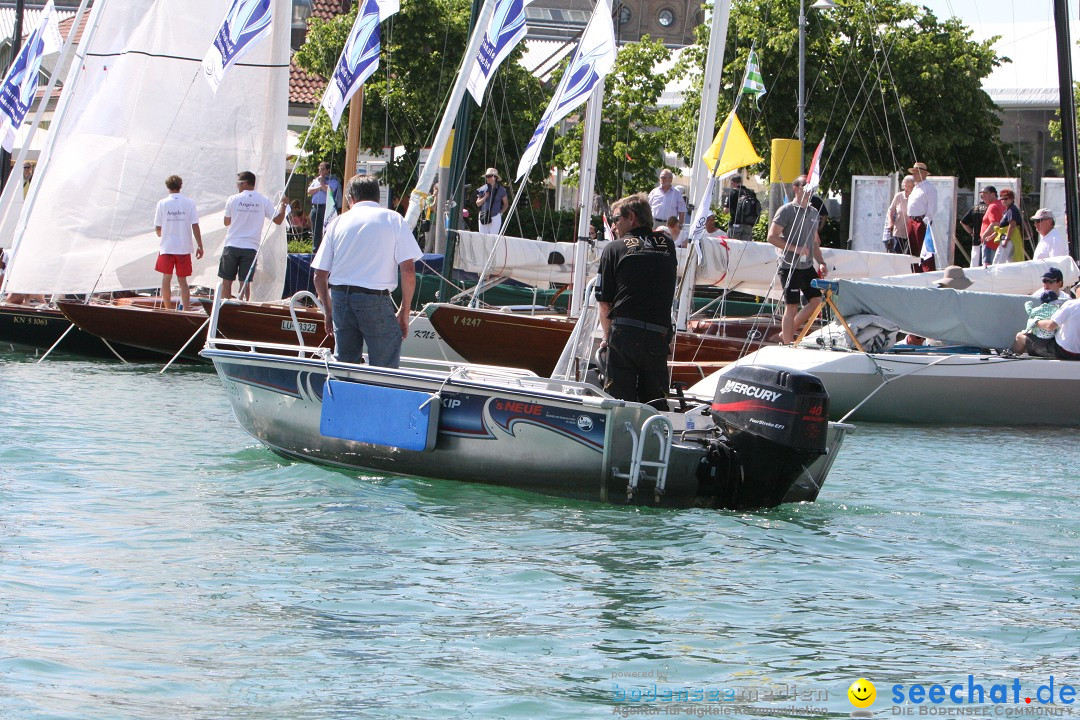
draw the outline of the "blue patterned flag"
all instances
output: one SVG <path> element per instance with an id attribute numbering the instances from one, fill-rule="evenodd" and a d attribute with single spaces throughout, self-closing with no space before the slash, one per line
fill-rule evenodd
<path id="1" fill-rule="evenodd" d="M 748 57 L 744 80 L 741 92 L 753 96 L 756 104 L 762 95 L 766 94 L 767 91 L 763 82 L 763 78 L 760 71 L 758 57 L 755 51 L 752 48 Z"/>
<path id="2" fill-rule="evenodd" d="M 0 85 L 0 144 L 10 153 L 13 149 L 17 130 L 22 123 L 35 97 L 39 82 L 40 69 L 44 55 L 58 51 L 62 43 L 52 1 L 43 9 L 38 25 L 26 40 Z"/>
<path id="3" fill-rule="evenodd" d="M 272 18 L 272 0 L 234 0 L 226 14 L 211 46 L 203 59 L 203 74 L 215 94 L 227 70 L 260 39 L 270 33 Z"/>
<path id="4" fill-rule="evenodd" d="M 920 256 L 920 260 L 926 260 L 931 257 L 936 253 L 935 244 L 932 229 L 932 223 L 927 223 L 926 228 L 923 247 Z"/>
<path id="5" fill-rule="evenodd" d="M 614 65 L 616 54 L 615 39 L 610 7 L 608 0 L 598 0 L 578 47 L 537 127 L 532 136 L 518 165 L 516 176 L 518 181 L 527 174 L 538 159 L 546 136 L 551 127 L 587 100 L 597 82 L 609 72 Z"/>
<path id="6" fill-rule="evenodd" d="M 360 87 L 378 68 L 381 49 L 381 22 L 399 10 L 398 0 L 364 0 L 357 11 L 357 16 L 321 102 L 336 131 L 345 106 Z"/>
<path id="7" fill-rule="evenodd" d="M 480 47 L 467 84 L 467 88 L 477 104 L 482 104 L 484 93 L 491 77 L 502 62 L 526 34 L 525 7 L 530 0 L 498 0 L 484 39 Z"/>

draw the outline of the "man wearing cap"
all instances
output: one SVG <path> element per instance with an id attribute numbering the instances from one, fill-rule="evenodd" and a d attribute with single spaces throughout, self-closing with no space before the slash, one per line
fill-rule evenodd
<path id="1" fill-rule="evenodd" d="M 423 255 L 402 215 L 379 205 L 380 191 L 378 178 L 358 175 L 349 180 L 347 190 L 350 209 L 333 223 L 312 263 L 317 294 L 323 306 L 325 333 L 335 341 L 335 356 L 342 362 L 360 363 L 365 342 L 370 365 L 396 368 L 399 364 L 402 341 L 408 330 L 410 307 L 415 286 L 415 261 Z M 400 273 L 401 305 L 396 311 L 390 294 L 398 285 Z"/>
<path id="2" fill-rule="evenodd" d="M 501 233 L 503 213 L 508 209 L 509 203 L 507 189 L 499 183 L 501 179 L 496 168 L 490 166 L 485 173 L 485 183 L 478 191 L 475 203 L 479 209 L 479 232 L 497 235 Z"/>
<path id="3" fill-rule="evenodd" d="M 924 252 L 924 242 L 928 226 L 932 224 L 937 201 L 936 191 L 927 179 L 929 175 L 928 166 L 922 162 L 916 162 L 909 170 L 915 181 L 915 185 L 908 199 L 907 209 L 908 219 L 908 236 L 911 252 L 919 261 L 913 264 L 913 272 L 933 271 L 936 267 L 933 253 Z M 948 234 L 944 232 L 942 242 Z"/>
<path id="4" fill-rule="evenodd" d="M 821 302 L 821 291 L 811 285 L 812 281 L 827 274 L 827 268 L 820 247 L 818 228 L 818 212 L 810 203 L 810 193 L 806 188 L 806 176 L 800 176 L 792 182 L 793 199 L 778 209 L 770 225 L 767 241 L 779 249 L 778 276 L 785 304 L 781 324 L 781 343 L 790 344 L 794 341 L 796 330 L 806 323 Z M 803 297 L 807 304 L 800 310 L 799 304 Z"/>
<path id="5" fill-rule="evenodd" d="M 1031 293 L 1032 298 L 1041 299 L 1046 292 L 1052 292 L 1056 294 L 1058 299 L 1057 304 L 1061 304 L 1073 298 L 1073 294 L 1064 287 L 1064 279 L 1062 271 L 1055 267 L 1050 267 L 1042 276 L 1042 286 Z"/>
<path id="6" fill-rule="evenodd" d="M 677 216 L 681 223 L 685 223 L 687 206 L 680 189 L 673 185 L 673 174 L 667 167 L 660 172 L 659 177 L 660 184 L 649 193 L 648 200 L 653 217 L 653 221 L 658 224 L 666 223 L 670 217 Z"/>
<path id="7" fill-rule="evenodd" d="M 617 399 L 650 404 L 665 411 L 669 381 L 667 362 L 672 334 L 671 314 L 676 284 L 677 264 L 674 242 L 664 233 L 654 232 L 649 199 L 643 192 L 615 201 L 612 211 L 617 239 L 607 244 L 600 258 L 596 295 L 604 338 L 602 346 L 607 352 L 604 390 Z"/>
<path id="8" fill-rule="evenodd" d="M 1032 259 L 1037 260 L 1042 260 L 1053 257 L 1069 256 L 1067 240 L 1056 227 L 1055 218 L 1053 212 L 1046 208 L 1040 208 L 1031 218 L 1039 237 Z"/>
<path id="9" fill-rule="evenodd" d="M 715 214 L 710 212 L 707 216 L 705 222 L 705 235 L 708 237 L 715 238 L 726 237 L 723 230 L 717 225 Z"/>

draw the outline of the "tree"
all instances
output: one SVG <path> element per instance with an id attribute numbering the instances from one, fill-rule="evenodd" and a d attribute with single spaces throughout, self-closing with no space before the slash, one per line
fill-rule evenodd
<path id="1" fill-rule="evenodd" d="M 962 184 L 971 184 L 977 175 L 999 173 L 1010 152 L 999 140 L 1000 121 L 980 82 L 1004 60 L 992 50 L 993 39 L 978 43 L 959 19 L 939 20 L 931 11 L 902 0 L 879 0 L 873 4 L 854 0 L 839 0 L 832 11 L 809 11 L 806 35 L 806 158 L 822 137 L 827 137 L 823 176 L 824 184 L 847 189 L 853 174 L 885 174 L 908 168 L 916 159 L 928 163 L 936 175 L 957 174 Z M 797 137 L 798 29 L 799 0 L 746 0 L 732 5 L 718 122 L 729 113 L 741 83 L 751 43 L 756 47 L 768 93 L 761 99 L 759 111 L 747 102 L 738 111 L 759 153 L 768 161 L 771 139 Z M 676 71 L 696 70 L 691 91 L 672 123 L 671 147 L 684 155 L 691 151 L 698 107 L 707 28 L 698 28 L 699 47 L 687 51 Z"/>
<path id="2" fill-rule="evenodd" d="M 644 36 L 640 41 L 621 46 L 613 69 L 606 78 L 597 166 L 596 191 L 606 203 L 630 193 L 653 187 L 656 182 L 657 172 L 663 161 L 666 134 L 657 130 L 664 126 L 671 112 L 656 106 L 669 77 L 667 73 L 655 73 L 655 65 L 670 58 L 670 52 L 662 43 Z M 584 126 L 575 122 L 558 141 L 555 163 L 570 170 L 566 179 L 569 184 L 576 185 Z"/>
<path id="3" fill-rule="evenodd" d="M 420 150 L 430 144 L 468 42 L 469 0 L 426 0 L 401 4 L 401 10 L 383 23 L 380 68 L 365 84 L 360 146 L 369 152 L 380 153 L 384 147 L 403 146 L 406 152 L 389 163 L 384 178 L 396 195 L 404 196 L 415 182 Z M 487 165 L 506 166 L 503 159 L 520 156 L 518 145 L 532 133 L 530 109 L 541 101 L 541 84 L 518 65 L 521 47 L 503 63 L 492 82 L 480 122 L 473 121 L 474 135 L 469 139 L 474 148 L 462 180 L 479 179 Z M 325 78 L 331 75 L 355 19 L 358 3 L 351 12 L 325 21 L 312 18 L 306 42 L 295 56 L 297 64 L 306 71 Z M 327 114 L 317 107 L 312 110 L 313 124 L 306 146 L 312 151 L 300 168 L 311 173 L 322 158 L 336 158 L 339 172 L 343 161 L 349 110 L 345 110 L 337 131 L 332 131 Z M 463 102 L 474 102 L 467 94 Z"/>

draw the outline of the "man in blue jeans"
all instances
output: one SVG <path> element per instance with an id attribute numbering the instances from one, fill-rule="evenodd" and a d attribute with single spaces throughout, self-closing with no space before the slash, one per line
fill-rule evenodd
<path id="1" fill-rule="evenodd" d="M 326 334 L 335 339 L 335 357 L 344 362 L 361 363 L 363 346 L 367 344 L 369 364 L 396 368 L 399 364 L 402 341 L 408 330 L 410 305 L 415 288 L 415 261 L 423 255 L 404 219 L 397 213 L 379 205 L 379 183 L 376 177 L 356 175 L 349 181 L 346 192 L 351 209 L 336 220 L 327 233 L 312 263 L 315 272 L 314 283 L 323 308 Z M 399 271 L 401 278 L 401 305 L 396 312 L 390 294 L 397 287 Z"/>

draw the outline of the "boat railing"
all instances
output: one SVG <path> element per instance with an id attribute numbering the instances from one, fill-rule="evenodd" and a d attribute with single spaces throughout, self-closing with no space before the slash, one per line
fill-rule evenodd
<path id="1" fill-rule="evenodd" d="M 288 307 L 294 330 L 298 340 L 298 345 L 302 348 L 306 348 L 301 329 L 301 324 L 296 315 L 296 306 L 298 301 L 302 299 L 311 299 L 321 314 L 325 317 L 325 313 L 322 305 L 316 295 L 306 290 L 301 290 L 290 297 Z M 301 356 L 305 356 L 305 350 L 300 351 Z"/>

